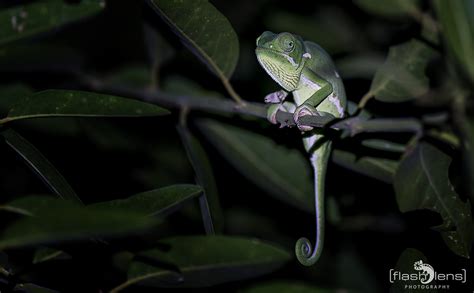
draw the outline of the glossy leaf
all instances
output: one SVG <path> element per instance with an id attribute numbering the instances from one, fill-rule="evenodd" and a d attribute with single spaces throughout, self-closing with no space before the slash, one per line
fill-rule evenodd
<path id="1" fill-rule="evenodd" d="M 212 169 L 207 155 L 200 143 L 185 126 L 178 126 L 178 132 L 190 162 L 196 174 L 198 184 L 204 187 L 204 193 L 200 200 L 201 213 L 205 223 L 206 231 L 211 234 L 218 233 L 222 233 L 224 222 L 223 213 L 220 205 L 218 192 Z"/>
<path id="2" fill-rule="evenodd" d="M 198 196 L 202 193 L 202 188 L 195 185 L 181 184 L 183 185 L 177 185 L 169 186 L 137 194 L 125 199 L 121 199 L 97 203 L 88 206 L 99 208 L 122 208 L 149 216 L 163 215 L 171 212 L 177 209 L 184 203 Z"/>
<path id="3" fill-rule="evenodd" d="M 186 46 L 206 64 L 216 75 L 222 79 L 228 79 L 232 74 L 237 64 L 239 53 L 239 44 L 237 36 L 228 20 L 207 0 L 186 1 L 174 0 L 147 0 L 150 4 L 165 21 L 170 25 Z"/>
<path id="4" fill-rule="evenodd" d="M 1 119 L 0 123 L 23 119 L 43 117 L 56 117 L 60 116 L 79 117 L 129 117 L 158 116 L 168 114 L 168 111 L 160 107 L 154 105 L 131 99 L 108 95 L 89 92 L 68 90 L 45 90 L 24 98 L 19 101 L 10 111 L 5 119 Z"/>
<path id="5" fill-rule="evenodd" d="M 319 287 L 312 286 L 312 285 L 294 281 L 274 281 L 272 282 L 268 282 L 256 285 L 246 289 L 239 291 L 245 293 L 272 293 L 276 292 L 295 293 L 332 293 L 337 292 L 334 290 L 326 289 Z"/>
<path id="6" fill-rule="evenodd" d="M 137 259 L 133 262 L 129 270 L 127 283 L 123 284 L 121 288 L 134 284 L 139 284 L 157 287 L 199 287 L 210 286 L 227 282 L 247 279 L 269 273 L 279 268 L 291 259 L 290 255 L 285 251 L 277 247 L 255 239 L 225 236 L 181 236 L 161 240 L 160 243 L 171 248 L 165 251 L 155 249 L 140 253 L 141 258 L 151 260 L 151 262 L 142 262 Z M 152 265 L 153 261 L 157 263 L 165 263 L 176 267 L 176 271 L 165 269 Z M 212 276 L 211 278 L 204 276 Z"/>
<path id="7" fill-rule="evenodd" d="M 0 249 L 21 247 L 42 244 L 51 244 L 65 241 L 82 240 L 87 240 L 94 237 L 119 236 L 131 234 L 135 234 L 149 228 L 157 222 L 151 217 L 145 217 L 145 214 L 122 208 L 113 208 L 85 207 L 74 203 L 70 201 L 66 201 L 45 196 L 28 196 L 30 197 L 21 198 L 2 206 L 2 209 L 11 210 L 22 210 L 31 215 L 22 217 L 11 224 L 4 230 L 0 238 Z"/>
<path id="8" fill-rule="evenodd" d="M 377 71 L 370 87 L 370 92 L 377 100 L 385 102 L 404 102 L 415 98 L 427 93 L 429 89 L 429 82 L 424 72 L 428 63 L 436 55 L 434 49 L 419 41 L 414 39 L 410 41 L 390 48 L 388 56 L 385 62 Z"/>
<path id="9" fill-rule="evenodd" d="M 0 45 L 16 40 L 25 38 L 36 34 L 41 33 L 60 27 L 60 26 L 83 18 L 95 14 L 100 11 L 105 7 L 105 1 L 89 0 L 83 0 L 78 3 L 70 4 L 61 0 L 48 0 L 24 5 L 20 5 L 0 11 Z"/>
<path id="10" fill-rule="evenodd" d="M 420 0 L 355 0 L 355 3 L 361 8 L 369 13 L 370 13 L 390 18 L 395 18 L 409 15 L 415 13 L 419 4 Z"/>
<path id="11" fill-rule="evenodd" d="M 406 212 L 421 209 L 427 209 L 439 213 L 444 222 L 435 229 L 439 230 L 444 241 L 453 252 L 464 257 L 469 257 L 471 247 L 473 239 L 474 227 L 471 214 L 471 206 L 469 202 L 463 202 L 455 191 L 448 177 L 448 170 L 452 159 L 434 146 L 427 143 L 421 143 L 414 149 L 407 154 L 400 164 L 396 174 L 394 183 L 397 201 L 399 207 L 402 212 Z"/>
<path id="12" fill-rule="evenodd" d="M 20 127 L 24 126 L 29 129 L 31 129 L 36 132 L 47 133 L 52 133 L 59 136 L 72 136 L 76 135 L 80 132 L 80 128 L 77 119 L 51 117 L 53 118 L 47 118 L 31 120 L 24 120 L 18 121 Z M 0 87 L 0 117 L 5 117 L 13 106 L 21 100 L 33 94 L 33 90 L 24 84 L 18 83 Z M 5 69 L 1 63 L 0 68 Z M 24 60 L 22 57 L 18 60 Z"/>
<path id="13" fill-rule="evenodd" d="M 73 189 L 61 174 L 38 149 L 19 134 L 12 129 L 8 129 L 0 133 L 4 138 L 6 143 L 16 152 L 19 154 L 24 161 L 43 181 L 54 193 L 63 199 L 65 199 L 80 203 L 81 201 Z"/>
<path id="14" fill-rule="evenodd" d="M 466 71 L 472 82 L 474 80 L 474 3 L 469 0 L 448 1 L 438 0 L 434 0 L 434 5 L 442 30 L 442 35 L 450 51 L 459 65 Z"/>
<path id="15" fill-rule="evenodd" d="M 313 199 L 312 181 L 310 175 L 309 163 L 299 151 L 278 145 L 268 137 L 239 128 L 210 120 L 204 120 L 198 124 L 203 133 L 213 144 L 222 155 L 243 175 L 270 194 L 281 200 L 294 206 L 307 211 L 311 211 Z"/>
<path id="16" fill-rule="evenodd" d="M 358 158 L 355 154 L 348 152 L 340 150 L 334 150 L 332 156 L 332 161 L 337 164 L 343 167 L 353 171 L 367 176 L 381 181 L 387 183 L 391 184 L 397 168 L 397 162 L 393 160 L 383 158 L 371 157 L 362 157 Z"/>

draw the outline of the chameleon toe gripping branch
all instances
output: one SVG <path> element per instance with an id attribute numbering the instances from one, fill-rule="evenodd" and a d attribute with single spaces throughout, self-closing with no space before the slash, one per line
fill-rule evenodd
<path id="1" fill-rule="evenodd" d="M 276 124 L 275 116 L 278 110 L 286 111 L 292 113 L 296 124 L 300 130 L 305 132 L 303 143 L 310 157 L 310 161 L 314 171 L 316 228 L 316 240 L 314 249 L 307 238 L 301 238 L 296 242 L 295 253 L 300 263 L 306 266 L 312 266 L 319 258 L 323 249 L 324 239 L 324 186 L 326 170 L 331 150 L 331 142 L 315 129 L 309 126 L 301 125 L 300 118 L 306 115 L 323 115 L 328 113 L 338 118 L 343 118 L 346 102 L 346 97 L 344 86 L 331 58 L 327 52 L 315 43 L 303 40 L 300 36 L 285 32 L 278 34 L 266 31 L 256 40 L 256 53 L 258 61 L 269 76 L 284 89 L 270 94 L 265 97 L 265 102 L 270 104 L 267 115 L 270 122 Z M 291 91 L 295 103 L 284 101 Z"/>

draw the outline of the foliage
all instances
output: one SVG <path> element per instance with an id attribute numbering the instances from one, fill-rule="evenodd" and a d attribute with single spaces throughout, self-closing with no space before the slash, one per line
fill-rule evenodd
<path id="1" fill-rule="evenodd" d="M 406 292 L 397 284 L 389 286 L 387 268 L 409 271 L 416 260 L 433 262 L 445 272 L 469 266 L 474 233 L 471 204 L 474 199 L 473 107 L 474 55 L 474 11 L 472 1 L 356 0 L 293 5 L 287 1 L 247 0 L 242 1 L 170 0 L 118 1 L 88 0 L 72 1 L 52 0 L 44 1 L 18 1 L 0 4 L 0 182 L 2 228 L 0 234 L 0 291 L 4 292 L 145 292 L 149 289 L 211 287 L 221 292 Z M 328 238 L 322 258 L 314 267 L 305 268 L 294 262 L 293 245 L 298 236 L 313 231 L 313 177 L 297 130 L 293 127 L 274 127 L 267 122 L 263 97 L 277 87 L 255 61 L 254 40 L 265 30 L 294 32 L 330 51 L 344 81 L 349 101 L 348 116 L 340 121 L 310 120 L 334 141 L 327 179 Z M 453 290 L 462 291 L 471 284 L 453 284 Z"/>

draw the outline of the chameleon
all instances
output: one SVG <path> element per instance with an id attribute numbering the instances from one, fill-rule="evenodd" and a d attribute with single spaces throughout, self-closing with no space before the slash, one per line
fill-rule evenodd
<path id="1" fill-rule="evenodd" d="M 314 42 L 306 41 L 300 36 L 286 32 L 276 34 L 266 30 L 256 39 L 256 55 L 259 63 L 267 73 L 282 89 L 266 95 L 264 99 L 266 103 L 270 104 L 267 111 L 267 118 L 272 124 L 277 124 L 276 114 L 279 110 L 292 113 L 296 125 L 303 135 L 303 145 L 308 154 L 314 173 L 314 192 L 316 223 L 316 239 L 314 249 L 309 240 L 303 237 L 297 240 L 295 247 L 295 253 L 298 260 L 302 265 L 309 266 L 315 264 L 321 255 L 324 244 L 325 215 L 324 210 L 324 182 L 332 145 L 331 141 L 318 129 L 304 125 L 300 122 L 300 118 L 307 115 L 314 115 L 318 116 L 331 115 L 337 118 L 344 118 L 346 105 L 346 95 L 343 83 L 330 56 L 324 49 Z M 295 103 L 285 101 L 290 92 Z"/>

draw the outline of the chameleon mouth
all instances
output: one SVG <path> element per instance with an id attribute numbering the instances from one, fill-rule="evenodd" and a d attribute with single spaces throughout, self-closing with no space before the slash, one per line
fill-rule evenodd
<path id="1" fill-rule="evenodd" d="M 289 70 L 282 67 L 278 62 L 274 62 L 273 53 L 279 57 L 285 57 L 282 53 L 266 48 L 257 47 L 256 52 L 258 62 L 271 78 L 286 90 L 291 91 L 295 89 L 298 83 L 300 75 L 300 72 L 296 70 Z M 263 52 L 270 53 L 268 57 L 267 54 L 262 54 Z"/>

